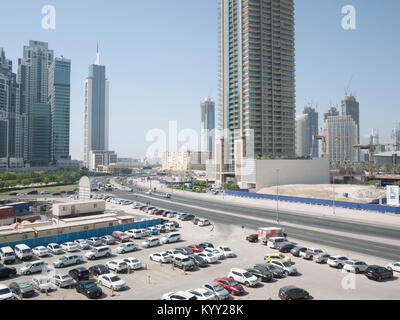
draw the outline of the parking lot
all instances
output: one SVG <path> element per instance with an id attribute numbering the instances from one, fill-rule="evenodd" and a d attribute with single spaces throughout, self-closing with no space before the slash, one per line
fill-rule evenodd
<path id="1" fill-rule="evenodd" d="M 245 236 L 257 230 L 248 230 L 228 225 L 216 225 L 204 227 L 195 226 L 192 222 L 173 219 L 179 222 L 180 226 L 178 230 L 182 236 L 182 241 L 168 244 L 124 254 L 116 254 L 116 245 L 111 245 L 113 257 L 89 261 L 85 258 L 84 262 L 79 265 L 88 268 L 93 265 L 102 264 L 114 259 L 125 257 L 137 257 L 146 268 L 129 273 L 117 274 L 128 284 L 128 290 L 113 292 L 109 288 L 102 287 L 104 294 L 102 299 L 124 299 L 145 300 L 160 299 L 163 294 L 172 291 L 195 289 L 205 283 L 219 277 L 226 277 L 231 268 L 249 268 L 258 263 L 262 263 L 265 255 L 269 253 L 278 252 L 259 243 L 250 243 L 245 240 Z M 281 287 L 288 285 L 295 285 L 307 290 L 313 299 L 400 299 L 400 281 L 397 273 L 392 279 L 379 282 L 371 281 L 362 274 L 350 274 L 339 269 L 334 269 L 325 264 L 321 265 L 314 262 L 295 257 L 288 253 L 297 269 L 299 274 L 281 279 L 274 279 L 270 282 L 260 283 L 254 288 L 245 287 L 246 293 L 241 296 L 235 296 L 234 299 L 249 299 L 253 300 L 278 299 L 278 292 Z M 170 264 L 160 264 L 149 260 L 149 254 L 160 251 L 211 241 L 215 247 L 219 245 L 228 245 L 237 256 L 233 258 L 226 258 L 208 266 L 194 271 L 185 271 L 175 268 Z M 87 298 L 72 289 L 59 289 L 48 294 L 41 293 L 30 299 L 72 300 Z M 369 264 L 379 264 L 385 266 L 391 261 L 383 261 L 373 257 L 363 256 L 350 252 L 343 252 L 333 247 L 323 247 L 322 249 L 332 255 L 339 254 L 364 261 Z M 149 215 L 125 206 L 107 203 L 107 208 L 113 210 L 121 210 L 148 219 Z M 35 275 L 18 277 L 0 281 L 0 283 L 9 284 L 14 281 L 30 281 Z M 41 259 L 51 264 L 60 256 L 51 256 Z M 306 247 L 318 247 L 317 238 L 315 243 L 299 243 Z M 20 268 L 27 264 L 18 262 L 11 266 L 17 268 L 18 274 Z M 76 266 L 71 266 L 63 269 L 56 269 L 56 273 L 70 270 Z M 292 239 L 288 233 L 288 239 L 295 243 L 297 239 Z M 139 245 L 143 240 L 132 240 Z M 79 254 L 84 256 L 86 251 L 82 250 Z"/>

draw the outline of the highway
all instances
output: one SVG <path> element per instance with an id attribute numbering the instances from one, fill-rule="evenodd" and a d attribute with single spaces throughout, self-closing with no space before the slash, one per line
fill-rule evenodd
<path id="1" fill-rule="evenodd" d="M 400 259 L 400 230 L 393 227 L 375 226 L 371 224 L 367 224 L 355 222 L 348 222 L 326 218 L 313 217 L 298 213 L 286 212 L 282 211 L 279 216 L 280 224 L 287 230 L 288 237 L 292 237 L 298 240 L 313 242 L 318 246 L 325 245 L 378 257 L 394 261 Z M 225 225 L 230 224 L 256 230 L 262 225 L 262 222 L 254 220 L 254 218 L 266 218 L 266 225 L 272 224 L 268 220 L 276 220 L 276 212 L 271 210 L 267 210 L 211 201 L 207 201 L 181 196 L 174 194 L 171 199 L 165 199 L 158 195 L 144 195 L 142 191 L 134 188 L 134 193 L 119 191 L 115 191 L 111 193 L 118 198 L 122 198 L 143 203 L 150 202 L 152 206 L 163 208 L 173 211 L 182 212 L 188 212 L 200 217 L 208 219 L 217 224 Z M 399 240 L 399 245 L 386 244 L 384 239 L 380 242 L 369 241 L 352 236 L 353 234 L 370 235 L 397 240 Z M 334 234 L 321 231 L 310 230 L 303 227 L 313 227 L 335 231 L 346 232 L 349 236 L 339 236 Z M 229 215 L 230 213 L 245 215 L 249 218 Z M 285 222 L 297 225 L 296 227 L 290 226 L 285 226 Z M 199 208 L 193 208 L 192 206 L 201 207 Z M 215 210 L 224 212 L 215 212 Z"/>

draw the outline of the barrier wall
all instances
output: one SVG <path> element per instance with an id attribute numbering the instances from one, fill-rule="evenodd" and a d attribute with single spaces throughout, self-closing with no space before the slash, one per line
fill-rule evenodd
<path id="1" fill-rule="evenodd" d="M 389 206 L 370 204 L 365 204 L 350 202 L 319 199 L 297 197 L 285 196 L 278 196 L 278 200 L 281 201 L 300 203 L 319 205 L 340 207 L 359 210 L 363 210 L 383 212 L 393 213 L 400 214 L 400 207 Z M 264 199 L 277 200 L 277 196 L 268 194 L 261 194 L 228 190 L 224 194 L 242 197 Z"/>
<path id="2" fill-rule="evenodd" d="M 169 185 L 183 185 L 187 183 L 191 183 L 190 181 L 188 182 L 171 182 L 160 179 L 157 179 L 155 180 L 162 184 Z"/>
<path id="3" fill-rule="evenodd" d="M 132 229 L 136 229 L 145 228 L 161 224 L 161 219 L 155 219 L 146 221 L 136 222 L 109 227 L 76 232 L 64 234 L 60 234 L 56 236 L 43 237 L 39 238 L 20 240 L 22 241 L 8 242 L 0 243 L 0 248 L 4 247 L 9 246 L 13 248 L 18 244 L 25 244 L 32 248 L 39 246 L 46 246 L 51 243 L 56 243 L 61 244 L 65 242 L 74 241 L 78 239 L 84 239 L 92 237 L 101 237 L 107 235 L 111 235 L 115 231 L 126 231 Z"/>

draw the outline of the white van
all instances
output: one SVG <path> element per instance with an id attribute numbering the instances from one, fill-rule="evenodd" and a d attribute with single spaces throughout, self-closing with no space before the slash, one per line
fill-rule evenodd
<path id="1" fill-rule="evenodd" d="M 15 254 L 12 248 L 10 247 L 2 247 L 4 248 L 0 248 L 0 258 L 3 262 L 4 264 L 13 263 L 15 260 Z"/>
<path id="2" fill-rule="evenodd" d="M 110 247 L 106 246 L 99 246 L 101 247 L 97 247 L 93 248 L 88 252 L 84 255 L 90 260 L 94 260 L 98 258 L 105 257 L 110 257 L 111 255 L 111 251 Z"/>
<path id="3" fill-rule="evenodd" d="M 275 249 L 277 244 L 279 243 L 288 242 L 289 242 L 286 238 L 282 237 L 272 237 L 268 239 L 267 245 L 269 248 L 273 248 Z"/>
<path id="4" fill-rule="evenodd" d="M 165 224 L 165 227 L 167 231 L 172 231 L 176 230 L 175 225 L 174 223 L 170 222 L 169 222 Z"/>
<path id="5" fill-rule="evenodd" d="M 180 233 L 174 232 L 167 234 L 160 239 L 162 244 L 176 242 L 182 239 Z"/>
<path id="6" fill-rule="evenodd" d="M 132 238 L 136 239 L 140 239 L 142 237 L 142 233 L 141 229 L 134 229 L 126 231 L 126 235 L 127 234 Z"/>
<path id="7" fill-rule="evenodd" d="M 16 257 L 23 261 L 30 260 L 31 260 L 33 254 L 31 248 L 24 244 L 17 244 L 14 249 Z"/>

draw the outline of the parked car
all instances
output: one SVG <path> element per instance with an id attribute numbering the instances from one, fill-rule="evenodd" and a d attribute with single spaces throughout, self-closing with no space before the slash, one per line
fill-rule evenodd
<path id="1" fill-rule="evenodd" d="M 79 251 L 79 249 L 78 245 L 72 242 L 68 242 L 61 244 L 61 247 L 64 251 L 69 252 L 74 252 Z"/>
<path id="2" fill-rule="evenodd" d="M 308 248 L 302 255 L 301 253 L 302 258 L 308 260 L 312 260 L 314 255 L 324 253 L 324 251 L 320 249 L 316 248 Z"/>
<path id="3" fill-rule="evenodd" d="M 386 267 L 386 269 L 390 270 L 394 272 L 400 272 L 400 262 L 395 262 L 388 264 Z"/>
<path id="4" fill-rule="evenodd" d="M 206 260 L 198 255 L 194 254 L 190 254 L 192 255 L 188 255 L 188 256 L 194 263 L 197 267 L 206 267 L 210 264 Z"/>
<path id="5" fill-rule="evenodd" d="M 83 257 L 80 255 L 76 255 L 76 254 L 74 255 L 66 255 L 61 257 L 57 260 L 53 262 L 53 266 L 56 268 L 63 268 L 67 266 L 78 264 L 79 264 L 83 261 Z"/>
<path id="6" fill-rule="evenodd" d="M 124 242 L 126 243 L 121 243 L 116 249 L 117 253 L 122 254 L 124 254 L 128 252 L 137 251 L 139 249 L 138 245 L 132 242 Z"/>
<path id="7" fill-rule="evenodd" d="M 31 282 L 33 288 L 39 291 L 40 292 L 49 292 L 57 290 L 57 289 L 56 285 L 52 283 L 50 278 L 49 277 L 45 277 L 42 276 L 38 277 L 34 277 Z"/>
<path id="8" fill-rule="evenodd" d="M 13 293 L 7 285 L 1 284 L 0 285 L 0 300 L 13 300 L 15 299 Z"/>
<path id="9" fill-rule="evenodd" d="M 281 300 L 292 300 L 307 299 L 309 298 L 309 294 L 306 290 L 293 286 L 285 286 L 280 289 L 278 295 Z"/>
<path id="10" fill-rule="evenodd" d="M 344 264 L 343 269 L 349 272 L 360 273 L 364 273 L 368 266 L 365 262 L 357 260 L 347 260 Z"/>
<path id="11" fill-rule="evenodd" d="M 101 285 L 114 290 L 119 291 L 123 290 L 127 288 L 125 281 L 120 278 L 116 275 L 112 273 L 108 273 L 108 274 L 99 275 L 98 280 Z"/>
<path id="12" fill-rule="evenodd" d="M 44 257 L 49 256 L 49 251 L 46 247 L 42 246 L 40 246 L 33 248 L 32 251 L 33 254 L 38 257 Z"/>
<path id="13" fill-rule="evenodd" d="M 132 229 L 127 231 L 126 230 L 126 234 L 130 236 L 131 238 L 138 239 L 142 238 L 142 231 L 139 229 Z"/>
<path id="14" fill-rule="evenodd" d="M 192 221 L 192 222 L 194 225 L 198 225 L 198 223 L 200 219 L 200 218 L 195 217 Z"/>
<path id="15" fill-rule="evenodd" d="M 121 259 L 115 259 L 117 260 L 108 261 L 106 264 L 107 268 L 112 271 L 117 273 L 120 272 L 125 272 L 128 270 L 128 266 L 126 262 Z"/>
<path id="16" fill-rule="evenodd" d="M 165 234 L 160 240 L 162 244 L 177 242 L 181 240 L 181 234 L 178 232 L 172 232 Z"/>
<path id="17" fill-rule="evenodd" d="M 48 245 L 47 248 L 51 253 L 56 255 L 63 254 L 64 252 L 64 251 L 59 244 L 53 243 L 52 243 Z"/>
<path id="18" fill-rule="evenodd" d="M 284 271 L 285 271 L 284 269 L 276 265 L 270 263 L 267 263 L 263 264 L 257 264 L 253 267 L 256 269 L 261 270 L 259 271 L 265 270 L 271 273 L 272 273 L 273 277 L 276 278 L 284 278 L 286 275 Z"/>
<path id="19" fill-rule="evenodd" d="M 208 242 L 205 242 L 201 243 L 197 246 L 204 248 L 204 249 L 207 248 L 214 248 L 214 245 L 212 243 Z"/>
<path id="20" fill-rule="evenodd" d="M 325 253 L 319 253 L 321 254 L 317 254 L 313 256 L 313 261 L 317 262 L 315 263 L 319 263 L 321 264 L 326 263 L 330 256 L 329 254 Z"/>
<path id="21" fill-rule="evenodd" d="M 176 231 L 175 230 L 176 228 L 174 223 L 170 222 L 166 223 L 165 226 L 166 232 Z"/>
<path id="22" fill-rule="evenodd" d="M 183 216 L 182 216 L 181 220 L 184 221 L 190 221 L 194 219 L 195 217 L 195 216 L 191 214 L 187 214 Z"/>
<path id="23" fill-rule="evenodd" d="M 17 258 L 22 261 L 27 261 L 31 260 L 33 255 L 32 252 L 31 248 L 24 244 L 19 244 L 14 247 L 14 251 Z"/>
<path id="24" fill-rule="evenodd" d="M 0 279 L 5 278 L 10 278 L 16 275 L 17 273 L 16 269 L 12 267 L 0 267 Z"/>
<path id="25" fill-rule="evenodd" d="M 28 275 L 40 272 L 42 272 L 45 267 L 46 269 L 47 263 L 48 262 L 38 260 L 29 263 L 25 266 L 20 269 L 20 274 L 23 275 Z"/>
<path id="26" fill-rule="evenodd" d="M 286 243 L 290 243 L 289 242 L 285 237 L 270 237 L 267 242 L 267 246 L 271 248 L 276 249 L 278 244 Z"/>
<path id="27" fill-rule="evenodd" d="M 186 291 L 196 296 L 197 300 L 216 300 L 217 298 L 211 291 L 203 288 L 199 288 L 195 289 Z"/>
<path id="28" fill-rule="evenodd" d="M 152 261 L 164 263 L 168 263 L 172 262 L 173 258 L 170 254 L 165 251 L 163 252 L 156 252 L 149 255 L 149 259 Z"/>
<path id="29" fill-rule="evenodd" d="M 217 247 L 218 250 L 223 253 L 224 257 L 229 258 L 231 258 L 235 256 L 235 255 L 231 249 L 227 246 L 226 245 L 222 245 Z"/>
<path id="30" fill-rule="evenodd" d="M 177 292 L 169 292 L 163 295 L 162 294 L 161 300 L 174 300 L 178 301 L 187 300 L 197 300 L 197 297 L 193 294 L 189 292 L 185 291 L 179 291 Z"/>
<path id="31" fill-rule="evenodd" d="M 111 256 L 111 251 L 110 247 L 106 246 L 102 246 L 98 247 L 95 247 L 93 248 L 85 254 L 85 257 L 90 260 L 93 260 L 104 257 L 108 257 L 107 258 Z"/>
<path id="32" fill-rule="evenodd" d="M 174 249 L 177 250 L 181 252 L 181 254 L 185 255 L 189 255 L 193 254 L 193 251 L 189 249 L 186 247 L 179 247 Z"/>
<path id="33" fill-rule="evenodd" d="M 148 248 L 160 245 L 160 242 L 158 238 L 152 237 L 153 238 L 149 238 L 142 242 L 141 244 L 143 248 Z"/>
<path id="34" fill-rule="evenodd" d="M 261 282 L 268 282 L 272 280 L 273 276 L 273 274 L 265 268 L 255 269 L 257 268 L 247 268 L 246 271 L 247 271 L 251 274 L 259 278 Z"/>
<path id="35" fill-rule="evenodd" d="M 191 245 L 189 245 L 186 247 L 194 253 L 198 253 L 204 251 L 204 249 L 195 244 Z"/>
<path id="36" fill-rule="evenodd" d="M 270 263 L 278 266 L 284 269 L 287 276 L 288 275 L 293 275 L 297 274 L 297 270 L 295 266 L 292 265 L 286 261 L 279 259 L 272 259 L 270 262 Z"/>
<path id="37" fill-rule="evenodd" d="M 240 283 L 244 284 L 248 287 L 252 287 L 256 285 L 260 282 L 260 279 L 246 271 L 246 270 L 238 268 L 232 268 L 229 273 L 228 277 L 233 279 Z"/>
<path id="38" fill-rule="evenodd" d="M 122 242 L 128 242 L 130 239 L 129 235 L 128 235 L 125 233 L 121 231 L 114 231 L 112 234 L 112 235 L 117 241 Z"/>
<path id="39" fill-rule="evenodd" d="M 78 267 L 69 271 L 69 275 L 76 281 L 78 282 L 84 280 L 89 280 L 89 272 L 86 268 L 82 267 Z"/>
<path id="40" fill-rule="evenodd" d="M 393 271 L 381 266 L 375 265 L 371 265 L 369 266 L 368 266 L 364 273 L 366 277 L 372 280 L 378 281 L 382 281 L 384 279 L 388 279 L 393 277 Z"/>
<path id="41" fill-rule="evenodd" d="M 184 270 L 192 270 L 195 268 L 195 264 L 194 263 L 188 256 L 180 254 L 173 256 L 172 262 L 174 266 L 180 268 Z"/>
<path id="42" fill-rule="evenodd" d="M 1 248 L 0 249 L 0 258 L 3 262 L 5 264 L 14 263 L 16 258 L 14 251 L 11 247 L 3 247 Z"/>
<path id="43" fill-rule="evenodd" d="M 96 237 L 91 237 L 87 239 L 87 240 L 91 246 L 95 247 L 100 246 L 104 243 L 103 242 L 102 238 Z"/>
<path id="44" fill-rule="evenodd" d="M 278 243 L 276 246 L 277 249 L 282 253 L 289 253 L 295 246 L 294 244 L 290 243 Z"/>
<path id="45" fill-rule="evenodd" d="M 204 251 L 205 252 L 211 253 L 215 255 L 216 257 L 217 255 L 218 260 L 226 259 L 225 258 L 225 257 L 224 253 L 219 250 L 220 249 L 212 248 L 205 248 Z"/>
<path id="46" fill-rule="evenodd" d="M 250 242 L 254 243 L 258 242 L 258 234 L 250 234 L 252 235 L 246 236 L 246 240 Z"/>
<path id="47" fill-rule="evenodd" d="M 305 251 L 308 249 L 305 247 L 295 246 L 294 248 L 290 250 L 291 254 L 296 257 L 300 257 L 300 253 Z"/>
<path id="48" fill-rule="evenodd" d="M 9 287 L 10 289 L 13 293 L 21 298 L 29 298 L 34 296 L 35 295 L 35 291 L 32 285 L 28 282 L 12 282 Z"/>
<path id="49" fill-rule="evenodd" d="M 215 255 L 211 253 L 207 252 L 202 252 L 195 254 L 197 255 L 205 260 L 209 263 L 216 263 L 218 261 L 218 257 Z"/>
<path id="50" fill-rule="evenodd" d="M 327 263 L 330 267 L 343 268 L 343 267 L 345 263 L 348 259 L 347 257 L 338 255 L 334 255 L 336 256 L 330 256 L 327 261 Z"/>
<path id="51" fill-rule="evenodd" d="M 107 267 L 106 266 L 102 264 L 97 264 L 99 265 L 96 265 L 89 267 L 89 271 L 90 275 L 98 276 L 104 274 L 108 273 L 109 272 Z"/>
<path id="52" fill-rule="evenodd" d="M 82 294 L 91 299 L 102 297 L 103 293 L 100 287 L 98 287 L 94 281 L 87 280 L 83 280 L 78 282 L 75 287 L 77 292 Z"/>
<path id="53" fill-rule="evenodd" d="M 67 273 L 59 273 L 61 274 L 56 274 L 51 277 L 51 282 L 55 284 L 57 286 L 61 288 L 69 287 L 73 285 L 74 283 L 74 281 L 72 277 Z"/>
<path id="54" fill-rule="evenodd" d="M 220 285 L 231 294 L 236 295 L 241 295 L 246 292 L 245 291 L 243 287 L 236 281 L 231 278 L 218 278 L 213 281 Z"/>
<path id="55" fill-rule="evenodd" d="M 209 226 L 211 224 L 209 220 L 205 219 L 199 219 L 197 223 L 197 225 L 202 227 L 205 226 Z"/>
<path id="56" fill-rule="evenodd" d="M 281 253 L 272 253 L 268 254 L 264 257 L 264 261 L 267 263 L 271 262 L 272 260 L 277 259 L 283 260 L 287 262 L 291 263 L 291 258 L 288 256 Z"/>
<path id="57" fill-rule="evenodd" d="M 85 250 L 90 249 L 91 245 L 90 244 L 87 240 L 81 239 L 77 239 L 79 240 L 75 240 L 74 243 L 77 244 L 80 249 Z"/>
<path id="58" fill-rule="evenodd" d="M 231 296 L 230 296 L 229 292 L 216 282 L 210 282 L 203 284 L 201 287 L 205 289 L 210 291 L 212 293 L 217 297 L 217 300 L 225 300 L 230 299 Z"/>
<path id="59" fill-rule="evenodd" d="M 123 258 L 122 260 L 127 263 L 129 269 L 132 270 L 137 270 L 143 268 L 143 266 L 140 260 L 134 257 L 129 257 L 127 258 Z"/>

